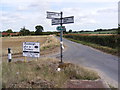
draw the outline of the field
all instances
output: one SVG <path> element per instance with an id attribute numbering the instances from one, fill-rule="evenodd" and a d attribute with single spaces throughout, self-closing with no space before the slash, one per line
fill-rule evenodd
<path id="1" fill-rule="evenodd" d="M 22 54 L 22 46 L 23 42 L 40 42 L 40 50 L 42 51 L 41 54 L 44 54 L 46 52 L 43 53 L 44 50 L 48 48 L 50 49 L 51 48 L 60 46 L 59 45 L 58 40 L 52 36 L 26 36 L 22 37 L 3 37 L 2 40 L 2 53 L 3 57 L 5 54 L 6 56 L 8 52 L 7 49 L 10 48 L 12 49 L 12 54 L 14 55 L 18 54 Z"/>

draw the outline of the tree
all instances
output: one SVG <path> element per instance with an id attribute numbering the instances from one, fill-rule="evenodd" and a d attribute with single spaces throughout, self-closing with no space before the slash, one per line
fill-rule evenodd
<path id="1" fill-rule="evenodd" d="M 9 33 L 13 33 L 12 29 L 9 29 L 5 32 Z"/>
<path id="2" fill-rule="evenodd" d="M 117 32 L 118 30 L 118 34 L 120 34 L 120 24 L 119 24 L 118 28 Z"/>
<path id="3" fill-rule="evenodd" d="M 40 35 L 43 31 L 44 30 L 42 26 L 40 25 L 36 25 L 38 26 L 35 26 L 36 31 L 35 32 L 36 35 Z"/>
<path id="4" fill-rule="evenodd" d="M 72 30 L 70 28 L 69 33 L 72 33 Z"/>
<path id="5" fill-rule="evenodd" d="M 35 35 L 35 32 L 33 31 L 30 32 L 31 35 Z"/>
<path id="6" fill-rule="evenodd" d="M 24 27 L 22 29 L 21 27 L 20 34 L 24 36 L 26 35 L 30 35 L 30 31 Z"/>

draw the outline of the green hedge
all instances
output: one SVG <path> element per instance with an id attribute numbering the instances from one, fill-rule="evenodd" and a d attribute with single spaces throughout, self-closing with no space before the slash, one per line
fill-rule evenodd
<path id="1" fill-rule="evenodd" d="M 82 41 L 93 43 L 98 44 L 102 46 L 107 46 L 113 48 L 117 48 L 118 44 L 117 46 L 117 37 L 115 35 L 111 36 L 87 36 L 73 35 L 68 35 L 70 34 L 66 35 L 63 37 L 68 38 L 69 38 Z M 119 38 L 118 37 L 118 39 L 119 39 Z"/>

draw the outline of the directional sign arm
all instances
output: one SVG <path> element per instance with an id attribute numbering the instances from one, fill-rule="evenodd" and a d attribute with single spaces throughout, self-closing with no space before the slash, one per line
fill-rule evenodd
<path id="1" fill-rule="evenodd" d="M 48 12 L 47 10 L 47 19 L 52 19 L 58 17 L 60 17 L 60 13 L 54 12 Z"/>

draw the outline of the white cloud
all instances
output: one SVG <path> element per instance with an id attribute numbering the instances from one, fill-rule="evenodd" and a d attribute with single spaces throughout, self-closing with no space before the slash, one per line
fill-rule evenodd
<path id="1" fill-rule="evenodd" d="M 89 10 L 85 11 L 83 9 L 79 8 L 64 8 L 63 11 L 65 14 L 65 16 L 74 16 L 75 18 L 75 24 L 92 24 L 97 22 L 98 21 L 94 21 L 96 20 L 93 18 L 95 14 L 94 15 L 93 11 L 87 11 Z"/>
<path id="2" fill-rule="evenodd" d="M 106 8 L 101 8 L 96 11 L 99 13 L 118 13 L 118 8 L 116 7 L 108 7 Z"/>
<path id="3" fill-rule="evenodd" d="M 31 3 L 38 2 L 39 3 L 44 2 L 48 3 L 49 2 L 63 2 L 63 0 L 1 0 L 1 3 L 11 4 L 20 3 Z"/>
<path id="4" fill-rule="evenodd" d="M 30 3 L 39 2 L 39 3 L 44 1 L 45 2 L 54 2 L 52 3 L 56 2 L 60 2 L 58 3 L 63 2 L 84 2 L 88 3 L 93 2 L 100 2 L 98 3 L 103 2 L 108 2 L 108 3 L 112 2 L 116 2 L 116 3 L 120 1 L 118 0 L 1 0 L 1 3 L 7 3 L 11 4 L 18 3 Z"/>
<path id="5" fill-rule="evenodd" d="M 23 11 L 28 9 L 28 7 L 21 5 L 20 4 L 17 8 L 18 11 Z"/>
<path id="6" fill-rule="evenodd" d="M 107 3 L 114 2 L 119 2 L 119 0 L 65 0 L 65 3 L 66 2 L 84 2 L 88 3 L 93 2 L 100 2 L 98 3 L 103 2 L 109 2 Z M 63 1 L 64 1 L 64 0 L 61 0 Z"/>

